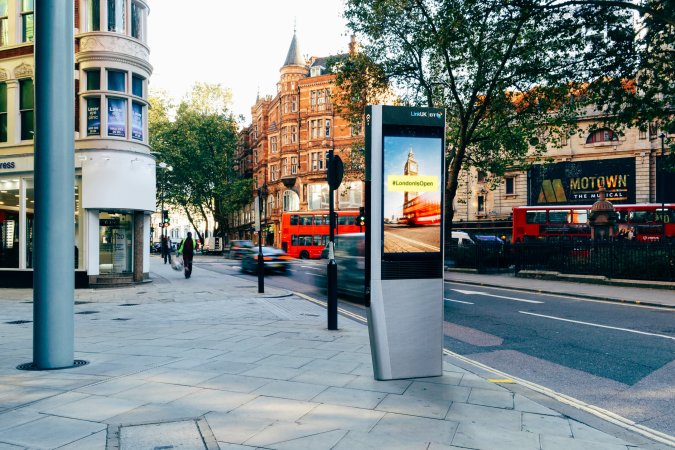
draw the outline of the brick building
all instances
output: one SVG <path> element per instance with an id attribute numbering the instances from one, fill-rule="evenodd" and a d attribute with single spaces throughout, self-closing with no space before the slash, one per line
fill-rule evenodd
<path id="1" fill-rule="evenodd" d="M 254 196 L 258 196 L 258 187 L 266 186 L 267 195 L 264 199 L 267 228 L 266 244 L 280 247 L 280 221 L 282 213 L 288 211 L 326 211 L 328 207 L 329 190 L 326 178 L 327 151 L 332 148 L 345 164 L 345 178 L 336 195 L 335 205 L 338 210 L 357 210 L 363 203 L 363 168 L 356 156 L 352 158 L 352 147 L 364 141 L 360 130 L 355 130 L 348 121 L 339 115 L 331 100 L 331 93 L 335 88 L 335 74 L 330 73 L 330 60 L 326 57 L 312 57 L 307 61 L 302 57 L 297 35 L 294 33 L 286 58 L 281 68 L 275 96 L 258 97 L 251 109 L 251 124 L 241 131 L 241 145 L 239 151 L 239 169 L 241 174 L 254 179 Z M 232 218 L 231 239 L 252 238 L 251 228 L 254 218 L 252 202 Z M 355 51 L 356 44 L 353 39 L 350 43 L 350 51 Z"/>
<path id="2" fill-rule="evenodd" d="M 455 211 L 454 222 L 460 228 L 464 222 L 509 220 L 513 206 L 567 204 L 590 205 L 597 200 L 599 187 L 603 182 L 608 191 L 608 200 L 614 203 L 660 203 L 663 196 L 665 202 L 675 202 L 675 175 L 658 171 L 661 152 L 660 130 L 646 124 L 643 131 L 636 127 L 616 130 L 601 126 L 602 116 L 589 107 L 579 116 L 578 125 L 582 132 L 568 136 L 557 145 L 548 144 L 546 154 L 529 168 L 509 170 L 496 187 L 490 177 L 474 169 L 461 173 L 459 181 L 459 187 L 454 204 Z M 589 132 L 591 125 L 595 125 L 596 129 Z M 543 159 L 551 160 L 544 164 Z"/>

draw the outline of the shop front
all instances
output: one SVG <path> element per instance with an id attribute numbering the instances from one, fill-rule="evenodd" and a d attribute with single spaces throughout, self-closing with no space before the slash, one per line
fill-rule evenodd
<path id="1" fill-rule="evenodd" d="M 113 278 L 118 281 L 141 280 L 149 276 L 149 214 L 154 208 L 154 161 L 153 157 L 116 152 L 105 155 L 99 151 L 93 156 L 81 151 L 75 160 L 76 172 L 73 195 L 75 234 L 72 238 L 75 258 L 75 281 L 77 289 L 99 284 L 103 278 Z M 0 158 L 0 287 L 32 287 L 33 276 L 35 193 L 32 155 L 17 156 Z M 50 239 L 70 239 L 64 236 L 51 236 Z M 111 173 L 103 176 L 97 168 Z"/>

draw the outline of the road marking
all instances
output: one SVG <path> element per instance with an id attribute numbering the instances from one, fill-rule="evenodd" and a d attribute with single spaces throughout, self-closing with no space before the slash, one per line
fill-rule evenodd
<path id="1" fill-rule="evenodd" d="M 487 379 L 487 381 L 493 383 L 512 384 L 516 384 L 516 382 L 514 380 L 510 379 Z"/>
<path id="2" fill-rule="evenodd" d="M 322 277 L 325 275 L 319 274 L 309 273 L 307 272 L 304 274 L 317 277 Z"/>
<path id="3" fill-rule="evenodd" d="M 394 239 L 399 239 L 415 245 L 430 249 L 430 250 L 435 251 L 439 251 L 439 247 L 438 246 L 434 246 L 427 244 L 411 239 L 400 236 L 390 232 L 385 232 L 385 234 Z"/>
<path id="4" fill-rule="evenodd" d="M 520 313 L 534 316 L 567 322 L 603 328 L 616 330 L 629 332 L 638 334 L 651 336 L 664 338 L 672 340 L 675 340 L 675 337 L 659 334 L 646 332 L 630 329 L 610 326 L 568 319 L 558 317 L 539 314 L 522 311 L 519 311 Z"/>
<path id="5" fill-rule="evenodd" d="M 351 318 L 363 324 L 367 324 L 367 318 L 360 315 L 339 307 L 338 308 L 338 312 L 343 315 Z M 320 300 L 314 298 L 308 295 L 297 292 L 294 292 L 296 295 L 322 307 L 327 308 L 327 302 Z"/>
<path id="6" fill-rule="evenodd" d="M 321 270 L 321 268 L 319 267 L 303 265 L 300 265 L 301 268 L 305 268 L 315 270 Z"/>
<path id="7" fill-rule="evenodd" d="M 446 298 L 443 299 L 446 301 L 459 303 L 472 305 L 475 303 L 470 302 L 457 300 Z"/>
<path id="8" fill-rule="evenodd" d="M 462 290 L 456 289 L 451 289 L 454 291 L 467 295 L 479 295 L 498 298 L 528 303 L 535 304 L 542 304 L 545 302 L 524 299 L 512 297 L 498 295 L 486 293 L 485 292 L 473 291 Z"/>

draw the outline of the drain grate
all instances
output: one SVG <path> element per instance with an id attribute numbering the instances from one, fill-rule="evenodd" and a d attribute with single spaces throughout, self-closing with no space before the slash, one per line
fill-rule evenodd
<path id="1" fill-rule="evenodd" d="M 32 323 L 32 321 L 28 320 L 18 320 L 14 321 L 4 322 L 7 324 L 23 324 Z"/>
<path id="2" fill-rule="evenodd" d="M 126 303 L 124 304 L 120 304 L 119 306 L 127 307 L 130 306 L 136 306 L 140 304 L 134 303 Z"/>
<path id="3" fill-rule="evenodd" d="M 100 312 L 98 311 L 80 311 L 82 312 L 77 312 L 74 314 L 86 315 L 91 314 L 95 314 Z"/>
<path id="4" fill-rule="evenodd" d="M 56 370 L 72 368 L 80 367 L 89 364 L 89 362 L 84 360 L 74 360 L 72 365 L 63 367 L 48 369 L 41 369 L 37 368 L 33 362 L 21 364 L 15 368 L 19 370 L 29 371 L 52 370 Z"/>

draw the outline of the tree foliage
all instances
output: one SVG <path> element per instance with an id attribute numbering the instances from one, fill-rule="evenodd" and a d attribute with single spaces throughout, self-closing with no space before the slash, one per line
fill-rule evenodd
<path id="1" fill-rule="evenodd" d="M 195 221 L 198 216 L 208 224 L 209 213 L 215 220 L 214 229 L 215 236 L 224 236 L 229 226 L 227 219 L 229 214 L 237 210 L 250 199 L 251 181 L 240 179 L 234 168 L 238 138 L 236 121 L 228 109 L 231 98 L 231 92 L 218 85 L 200 83 L 195 85 L 192 91 L 174 108 L 171 99 L 161 94 L 151 96 L 150 102 L 152 107 L 149 117 L 150 139 L 154 151 L 158 153 L 157 160 L 173 167 L 172 171 L 157 169 L 158 193 L 164 193 L 165 203 L 181 206 L 196 230 Z"/>
<path id="2" fill-rule="evenodd" d="M 541 154 L 547 142 L 555 142 L 572 131 L 581 104 L 579 96 L 591 81 L 622 76 L 637 59 L 637 53 L 630 38 L 635 36 L 631 13 L 618 7 L 594 8 L 588 5 L 569 4 L 549 9 L 541 0 L 347 0 L 345 16 L 351 29 L 363 43 L 363 53 L 357 57 L 368 64 L 365 73 L 357 61 L 344 65 L 338 81 L 352 98 L 362 98 L 357 91 L 389 84 L 406 104 L 447 108 L 447 150 L 446 219 L 449 224 L 453 216 L 453 200 L 457 191 L 459 171 L 470 166 L 495 175 L 502 175 L 506 168 L 525 164 L 531 156 L 531 144 Z"/>

